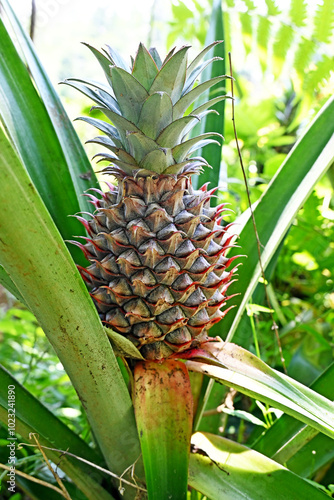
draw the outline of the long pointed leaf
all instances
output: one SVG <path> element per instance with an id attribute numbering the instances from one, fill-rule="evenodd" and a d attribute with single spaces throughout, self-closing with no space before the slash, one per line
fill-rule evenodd
<path id="1" fill-rule="evenodd" d="M 143 86 L 148 92 L 158 72 L 157 66 L 152 56 L 143 45 L 141 42 L 134 62 L 132 74 Z"/>
<path id="2" fill-rule="evenodd" d="M 312 457 L 313 465 L 313 470 L 315 470 L 332 458 L 334 458 L 334 449 L 333 445 L 326 436 L 321 436 L 313 437 L 318 433 L 316 430 L 304 425 L 287 415 L 282 415 L 270 428 L 266 430 L 256 442 L 252 446 L 252 448 L 276 460 L 281 463 L 285 463 L 291 458 L 294 465 L 298 468 L 297 472 L 300 473 L 302 468 L 309 470 L 310 460 Z M 334 400 L 334 362 L 311 386 L 311 388 L 331 400 Z M 313 458 L 312 456 L 312 449 L 320 448 Z M 302 448 L 308 445 L 310 441 L 310 449 L 303 451 Z M 308 455 L 308 459 L 304 460 L 304 456 Z M 319 446 L 316 445 L 319 441 Z"/>
<path id="3" fill-rule="evenodd" d="M 163 91 L 169 94 L 174 105 L 180 98 L 185 81 L 187 64 L 187 52 L 190 47 L 188 46 L 183 47 L 174 54 L 164 63 L 152 84 L 150 90 L 150 94 L 153 94 L 154 92 Z"/>
<path id="4" fill-rule="evenodd" d="M 149 95 L 145 88 L 138 82 L 134 76 L 121 68 L 113 67 L 111 71 L 113 87 L 118 104 L 124 117 L 131 122 L 138 123 L 141 110 L 145 101 Z"/>
<path id="5" fill-rule="evenodd" d="M 0 260 L 20 291 L 30 309 L 34 314 L 54 348 L 80 397 L 97 440 L 111 470 L 120 474 L 136 460 L 140 454 L 139 445 L 131 401 L 113 352 L 88 292 L 52 220 L 28 175 L 0 128 L 0 214 Z"/>
<path id="6" fill-rule="evenodd" d="M 82 234 L 83 230 L 75 219 L 68 217 L 80 210 L 73 184 L 63 152 L 47 112 L 30 78 L 27 70 L 17 53 L 9 37 L 1 20 L 0 21 L 0 115 L 5 127 L 15 147 L 54 220 L 64 239 L 69 239 L 75 234 Z M 73 251 L 76 261 L 85 262 L 80 253 Z M 48 174 L 44 175 L 47 168 Z"/>
<path id="7" fill-rule="evenodd" d="M 333 161 L 334 157 L 334 98 L 331 98 L 323 107 L 300 139 L 291 151 L 283 164 L 270 183 L 266 191 L 256 206 L 254 213 L 262 249 L 262 262 L 265 269 L 294 219 L 298 211 L 312 190 L 317 181 L 321 178 Z M 247 261 L 238 270 L 239 277 L 237 285 L 233 284 L 230 289 L 231 293 L 239 292 L 239 296 L 230 301 L 238 306 L 229 312 L 222 323 L 212 329 L 213 335 L 228 333 L 227 340 L 231 341 L 247 303 L 258 282 L 260 275 L 257 246 L 252 222 L 250 218 L 240 233 L 238 244 L 242 249 L 242 253 L 247 255 Z M 233 249 L 228 256 L 237 255 L 237 251 Z"/>
<path id="8" fill-rule="evenodd" d="M 279 464 L 256 452 L 238 443 L 211 434 L 197 433 L 192 438 L 193 452 L 190 457 L 189 482 L 191 486 L 209 498 L 223 500 L 262 500 L 270 498 L 277 500 L 300 499 L 324 500 L 329 497 L 318 489 Z"/>
<path id="9" fill-rule="evenodd" d="M 205 374 L 243 393 L 268 403 L 322 432 L 328 436 L 334 438 L 334 403 L 292 379 L 272 369 L 258 358 L 242 348 L 230 343 L 215 344 L 209 343 L 202 347 L 202 352 L 191 352 L 182 356 L 184 357 L 202 360 L 202 362 L 190 361 L 186 363 L 189 370 Z M 208 365 L 205 360 L 211 362 L 217 366 Z"/>
<path id="10" fill-rule="evenodd" d="M 0 264 L 0 282 L 3 287 L 4 287 L 21 302 L 24 304 L 24 299 L 14 283 L 4 268 Z"/>
<path id="11" fill-rule="evenodd" d="M 87 188 L 87 174 L 89 173 L 90 180 L 89 187 L 94 186 L 98 184 L 95 174 L 79 139 L 70 120 L 65 111 L 57 93 L 54 88 L 40 61 L 30 38 L 23 29 L 16 16 L 14 11 L 7 0 L 2 1 L 5 11 L 14 30 L 23 53 L 26 59 L 29 69 L 49 115 L 58 138 L 67 163 L 79 204 L 82 211 L 89 210 L 89 205 L 87 199 L 81 195 Z"/>
<path id="12" fill-rule="evenodd" d="M 103 459 L 63 423 L 55 416 L 11 376 L 9 372 L 0 365 L 0 419 L 6 426 L 8 422 L 8 386 L 15 387 L 15 398 L 17 403 L 15 409 L 16 432 L 29 442 L 29 433 L 38 433 L 40 445 L 62 450 L 66 450 L 97 465 L 103 465 Z M 61 468 L 90 500 L 98 498 L 109 500 L 113 498 L 99 483 L 104 479 L 102 474 L 84 463 L 65 455 L 61 461 Z M 58 463 L 60 454 L 46 450 L 46 454 L 53 462 Z"/>
<path id="13" fill-rule="evenodd" d="M 200 152 L 200 155 L 205 157 L 208 164 L 212 166 L 212 170 L 206 169 L 198 176 L 194 176 L 194 186 L 200 186 L 207 182 L 211 183 L 213 187 L 218 186 L 220 177 L 220 166 L 222 154 L 222 144 L 218 146 L 213 144 L 206 147 L 205 152 Z M 215 104 L 214 109 L 220 114 L 208 114 L 194 130 L 192 136 L 209 132 L 217 132 L 224 136 L 225 99 Z M 210 24 L 206 39 L 206 44 L 214 42 L 216 40 L 224 40 L 224 32 L 222 6 L 221 0 L 214 0 L 212 10 Z M 211 79 L 225 73 L 225 43 L 214 45 L 213 55 L 222 59 L 218 64 L 218 62 L 207 67 L 202 74 L 202 82 Z M 214 89 L 212 89 L 201 96 L 200 102 L 195 103 L 196 107 L 217 96 Z M 225 85 L 221 90 L 222 95 L 226 93 Z M 213 204 L 218 203 L 217 199 L 213 198 Z"/>

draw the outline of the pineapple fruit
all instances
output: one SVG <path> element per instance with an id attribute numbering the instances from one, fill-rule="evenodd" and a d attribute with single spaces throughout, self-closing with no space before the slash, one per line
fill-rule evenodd
<path id="1" fill-rule="evenodd" d="M 210 200 L 215 190 L 207 191 L 207 184 L 197 190 L 193 189 L 191 175 L 199 173 L 208 163 L 201 157 L 193 157 L 193 152 L 216 140 L 212 139 L 218 133 L 206 133 L 190 139 L 186 136 L 205 114 L 213 111 L 208 109 L 225 96 L 216 97 L 189 112 L 189 109 L 201 94 L 229 77 L 223 75 L 196 85 L 196 79 L 205 67 L 219 58 L 201 61 L 216 42 L 207 47 L 188 65 L 187 61 L 188 45 L 170 52 L 162 63 L 156 49 L 147 50 L 141 43 L 130 68 L 110 46 L 103 53 L 88 45 L 103 68 L 108 84 L 72 79 L 65 82 L 91 98 L 109 121 L 85 117 L 81 119 L 93 125 L 105 134 L 89 141 L 105 147 L 108 151 L 98 155 L 101 161 L 111 162 L 103 171 L 117 179 L 118 186 L 108 183 L 108 191 L 88 195 L 96 210 L 89 221 L 78 215 L 89 235 L 82 244 L 78 242 L 90 264 L 87 268 L 80 268 L 81 274 L 90 287 L 92 296 L 104 324 L 131 340 L 146 359 L 161 360 L 207 341 L 209 328 L 224 316 L 228 309 L 222 310 L 228 298 L 226 293 L 235 269 L 227 270 L 233 259 L 225 257 L 232 238 L 221 224 L 224 206 L 210 207 Z"/>

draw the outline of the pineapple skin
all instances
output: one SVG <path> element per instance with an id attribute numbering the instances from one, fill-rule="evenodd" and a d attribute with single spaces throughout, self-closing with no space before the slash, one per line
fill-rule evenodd
<path id="1" fill-rule="evenodd" d="M 211 192 L 206 190 L 206 186 L 197 191 L 193 190 L 190 177 L 185 173 L 178 176 L 165 175 L 142 177 L 137 178 L 125 176 L 119 179 L 118 187 L 102 194 L 101 198 L 91 197 L 97 209 L 87 226 L 90 237 L 82 248 L 91 265 L 81 269 L 82 275 L 92 289 L 91 294 L 103 322 L 117 332 L 124 335 L 134 343 L 146 359 L 164 359 L 173 354 L 199 345 L 208 340 L 207 330 L 227 313 L 221 311 L 228 298 L 226 294 L 234 269 L 226 272 L 233 259 L 225 258 L 232 236 L 227 236 L 227 225 L 224 229 L 220 224 L 223 206 L 210 207 Z"/>
<path id="2" fill-rule="evenodd" d="M 112 164 L 103 170 L 117 179 L 119 185 L 108 184 L 109 189 L 106 193 L 95 189 L 99 196 L 88 194 L 96 210 L 89 220 L 76 216 L 84 225 L 89 236 L 84 238 L 85 244 L 73 242 L 82 249 L 90 265 L 79 270 L 91 289 L 91 294 L 104 324 L 132 341 L 146 359 L 162 360 L 208 341 L 208 330 L 224 316 L 229 309 L 221 310 L 228 300 L 227 291 L 236 268 L 228 269 L 234 258 L 227 259 L 226 254 L 233 237 L 221 224 L 224 205 L 210 208 L 210 200 L 215 190 L 207 191 L 207 184 L 198 190 L 193 189 L 191 175 L 208 165 L 202 157 L 192 158 L 193 151 L 215 141 L 207 137 L 218 134 L 204 134 L 187 141 L 187 134 L 213 104 L 225 96 L 221 96 L 200 106 L 190 114 L 185 113 L 188 107 L 200 94 L 226 77 L 222 76 L 209 81 L 193 89 L 193 85 L 200 72 L 217 57 L 200 64 L 200 60 L 218 41 L 208 47 L 187 67 L 187 47 L 169 53 L 163 64 L 155 50 L 149 52 L 140 45 L 131 70 L 126 70 L 126 65 L 112 49 L 104 55 L 91 48 L 105 72 L 110 88 L 83 86 L 80 79 L 65 82 L 92 98 L 113 124 L 89 118 L 82 118 L 106 134 L 91 141 L 106 146 L 111 153 L 98 155 Z"/>

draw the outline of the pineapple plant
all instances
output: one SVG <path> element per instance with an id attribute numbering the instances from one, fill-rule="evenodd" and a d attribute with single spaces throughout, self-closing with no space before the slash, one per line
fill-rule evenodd
<path id="1" fill-rule="evenodd" d="M 64 81 L 91 98 L 109 121 L 85 117 L 81 118 L 105 134 L 88 141 L 106 147 L 107 151 L 96 155 L 100 160 L 111 163 L 102 172 L 117 179 L 118 186 L 108 183 L 108 191 L 87 194 L 96 209 L 90 220 L 77 216 L 88 232 L 85 243 L 75 242 L 83 251 L 90 264 L 87 268 L 80 267 L 81 274 L 90 287 L 92 296 L 104 324 L 131 340 L 146 359 L 159 360 L 198 346 L 208 340 L 208 330 L 226 314 L 227 291 L 235 268 L 228 269 L 234 258 L 225 257 L 233 236 L 221 224 L 224 205 L 210 207 L 210 200 L 216 189 L 208 190 L 206 185 L 195 191 L 190 177 L 208 166 L 204 158 L 192 155 L 196 150 L 217 141 L 214 136 L 222 138 L 220 134 L 212 132 L 189 138 L 188 134 L 204 115 L 213 111 L 211 107 L 226 96 L 221 95 L 193 109 L 193 102 L 211 87 L 220 83 L 228 77 L 224 75 L 210 79 L 196 86 L 196 79 L 206 66 L 221 59 L 217 57 L 201 62 L 207 52 L 219 42 L 214 42 L 203 50 L 191 63 L 187 63 L 189 46 L 171 51 L 163 62 L 155 49 L 147 50 L 141 43 L 130 68 L 110 46 L 103 53 L 89 46 L 104 70 L 108 85 L 75 79 Z"/>
<path id="2" fill-rule="evenodd" d="M 64 481 L 73 498 L 83 493 L 89 500 L 121 498 L 104 477 L 92 473 L 92 465 L 105 462 L 113 476 L 118 476 L 122 498 L 137 498 L 147 490 L 149 498 L 187 498 L 187 484 L 209 498 L 258 497 L 259 491 L 268 496 L 322 499 L 324 494 L 310 483 L 285 469 L 263 454 L 209 433 L 196 433 L 189 442 L 192 429 L 192 399 L 188 371 L 208 375 L 268 404 L 277 406 L 302 422 L 329 436 L 333 436 L 333 406 L 331 401 L 270 368 L 252 354 L 233 344 L 206 343 L 199 349 L 186 349 L 203 341 L 210 326 L 209 320 L 196 336 L 191 319 L 202 310 L 212 321 L 216 313 L 209 309 L 217 290 L 227 299 L 223 283 L 203 284 L 211 272 L 219 277 L 220 267 L 229 265 L 222 257 L 228 245 L 225 228 L 219 227 L 220 209 L 210 209 L 207 188 L 194 192 L 191 187 L 190 173 L 206 166 L 204 160 L 191 157 L 193 147 L 205 145 L 209 135 L 187 144 L 185 120 L 180 123 L 179 148 L 160 144 L 163 130 L 179 119 L 187 118 L 189 129 L 210 106 L 200 108 L 175 119 L 174 109 L 184 96 L 195 97 L 204 87 L 175 89 L 188 80 L 195 69 L 200 72 L 200 56 L 182 73 L 185 63 L 180 56 L 169 69 L 174 78 L 166 94 L 172 97 L 172 121 L 151 137 L 137 116 L 126 118 L 122 97 L 116 87 L 119 74 L 126 79 L 122 60 L 112 51 L 102 54 L 93 49 L 114 88 L 76 80 L 68 82 L 95 99 L 112 117 L 113 126 L 95 121 L 106 134 L 96 141 L 109 147 L 112 165 L 106 173 L 117 172 L 119 184 L 107 193 L 100 193 L 101 200 L 91 199 L 97 209 L 90 222 L 81 220 L 91 233 L 83 247 L 93 266 L 81 271 L 92 286 L 91 294 L 106 293 L 104 286 L 115 289 L 122 278 L 136 296 L 127 295 L 123 303 L 108 295 L 107 309 L 99 312 L 107 325 L 107 313 L 114 309 L 124 313 L 125 303 L 134 299 L 150 308 L 149 295 L 154 288 L 172 296 L 175 302 L 169 303 L 163 294 L 159 306 L 181 308 L 192 341 L 173 344 L 158 323 L 160 312 L 152 315 L 165 337 L 134 336 L 135 329 L 122 332 L 115 322 L 109 326 L 133 340 L 145 356 L 153 358 L 131 364 L 134 369 L 131 400 L 126 383 L 93 304 L 64 242 L 72 232 L 68 214 L 85 208 L 86 199 L 78 194 L 95 183 L 95 177 L 57 97 L 8 2 L 3 0 L 4 11 L 11 17 L 19 44 L 27 60 L 29 68 L 22 61 L 0 19 L 0 76 L 5 98 L 1 100 L 0 155 L 0 200 L 2 211 L 0 230 L 0 281 L 33 312 L 71 379 L 84 407 L 98 446 L 94 450 L 25 389 L 0 365 L 0 419 L 5 425 L 8 417 L 7 388 L 14 384 L 18 402 L 16 414 L 17 430 L 27 442 L 32 431 L 36 432 L 50 459 L 58 464 L 72 482 Z M 291 219 L 306 198 L 313 184 L 325 172 L 333 151 L 332 145 L 334 102 L 330 99 L 305 133 L 256 207 L 260 238 L 267 256 L 274 238 L 278 245 L 291 223 Z M 190 313 L 190 305 L 174 297 L 175 285 L 165 281 L 154 265 L 142 260 L 146 250 L 139 241 L 128 244 L 140 261 L 141 266 L 126 262 L 127 274 L 102 272 L 109 277 L 96 279 L 97 269 L 105 266 L 103 235 L 108 241 L 108 249 L 120 271 L 121 261 L 110 243 L 121 245 L 107 215 L 125 232 L 131 228 L 129 213 L 137 208 L 137 220 L 132 218 L 138 234 L 149 227 L 149 247 L 169 240 L 148 224 L 149 214 L 141 215 L 142 205 L 156 204 L 156 211 L 167 214 L 172 220 L 175 245 L 168 248 L 168 257 L 180 267 L 179 275 L 186 275 L 207 299 Z M 251 294 L 248 275 L 255 281 L 257 257 L 250 229 L 247 223 L 240 235 L 248 258 L 247 273 L 238 281 L 245 298 Z M 190 253 L 176 255 L 177 234 L 191 244 L 212 267 L 206 277 L 190 267 Z M 156 66 L 152 66 L 146 50 L 139 48 L 147 62 L 140 67 L 152 84 L 141 85 L 149 94 L 159 71 L 173 58 L 171 53 L 161 67 L 155 50 L 149 52 Z M 132 284 L 135 271 L 161 279 L 150 288 L 146 282 L 144 298 Z M 152 148 L 159 160 L 147 156 L 151 150 L 134 146 L 133 139 L 143 138 L 139 131 L 158 145 Z M 175 220 L 182 205 L 196 227 L 194 231 Z M 169 106 L 165 97 L 161 107 L 151 104 L 151 118 L 147 122 L 158 129 L 156 116 Z M 278 450 L 292 440 L 288 421 L 284 431 L 279 427 Z M 183 192 L 171 213 L 165 203 L 172 189 Z M 323 376 L 320 387 L 322 391 L 332 387 L 333 372 L 330 368 Z M 152 202 L 151 187 L 159 184 L 166 180 L 158 201 Z M 135 113 L 140 95 L 137 87 L 129 102 Z M 140 482 L 122 483 L 126 471 L 138 477 Z M 272 443 L 274 428 L 265 430 L 264 438 Z M 49 498 L 49 489 L 36 492 L 36 498 Z M 211 228 L 212 232 L 196 239 L 196 231 Z M 212 242 L 221 247 L 221 253 L 208 251 Z M 131 327 L 139 322 L 129 321 L 131 309 L 124 314 Z M 171 330 L 180 334 L 181 327 L 176 321 Z M 140 320 L 150 328 L 154 319 Z M 161 362 L 161 356 L 168 356 L 167 346 L 174 353 Z M 170 356 L 191 359 L 184 363 Z M 81 462 L 77 457 L 84 457 L 91 465 Z M 74 201 L 75 208 L 69 208 L 68 201 Z M 226 271 L 219 278 L 229 280 Z M 77 459 L 67 456 L 68 449 Z M 144 82 L 143 74 L 135 79 Z M 236 315 L 242 314 L 242 303 Z M 177 67 L 182 72 L 175 78 Z M 212 296 L 206 295 L 211 286 Z"/>

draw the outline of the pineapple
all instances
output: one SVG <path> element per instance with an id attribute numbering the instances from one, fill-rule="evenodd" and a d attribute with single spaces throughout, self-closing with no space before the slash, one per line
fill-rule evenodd
<path id="1" fill-rule="evenodd" d="M 219 96 L 188 112 L 189 108 L 201 94 L 228 77 L 224 75 L 207 81 L 196 86 L 196 79 L 206 66 L 219 58 L 200 61 L 218 41 L 205 48 L 188 66 L 187 61 L 188 46 L 172 50 L 162 63 L 156 49 L 147 50 L 141 43 L 130 69 L 117 52 L 108 47 L 103 53 L 88 45 L 103 68 L 108 84 L 72 79 L 65 82 L 91 98 L 109 121 L 85 117 L 81 118 L 105 134 L 89 141 L 105 147 L 109 151 L 97 155 L 111 164 L 103 170 L 118 180 L 117 187 L 108 182 L 108 192 L 97 191 L 100 197 L 87 193 L 96 209 L 90 221 L 78 216 L 90 236 L 84 238 L 85 244 L 76 242 L 90 262 L 88 268 L 80 268 L 81 274 L 90 287 L 92 296 L 104 324 L 131 340 L 146 359 L 161 360 L 190 348 L 197 347 L 208 340 L 208 330 L 226 314 L 227 310 L 222 311 L 228 298 L 226 293 L 235 269 L 227 270 L 233 259 L 226 258 L 226 253 L 232 238 L 221 224 L 224 206 L 210 207 L 210 198 L 215 190 L 207 191 L 207 184 L 197 190 L 193 189 L 191 175 L 198 174 L 208 163 L 201 157 L 192 156 L 194 151 L 216 141 L 212 136 L 221 136 L 216 133 L 206 133 L 190 139 L 186 136 L 205 114 L 213 111 L 208 109 L 225 96 Z"/>

